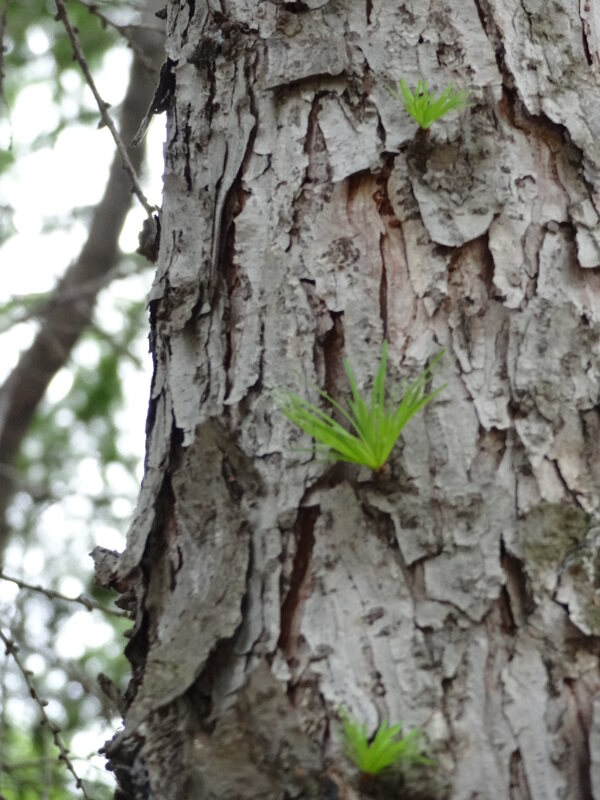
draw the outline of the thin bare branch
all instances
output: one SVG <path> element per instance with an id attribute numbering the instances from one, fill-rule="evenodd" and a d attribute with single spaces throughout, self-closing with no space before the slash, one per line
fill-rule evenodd
<path id="1" fill-rule="evenodd" d="M 96 86 L 79 41 L 77 33 L 70 20 L 63 0 L 55 0 L 57 11 L 56 18 L 62 22 L 72 45 L 75 58 L 79 64 L 86 80 L 96 100 L 102 120 L 111 133 L 124 166 L 130 177 L 135 194 L 149 216 L 153 215 L 159 208 L 150 204 L 144 194 L 135 171 L 128 154 L 127 149 L 108 111 L 108 106 L 101 96 Z"/>
<path id="2" fill-rule="evenodd" d="M 28 647 L 29 652 L 41 655 L 44 659 L 49 669 L 59 668 L 65 674 L 69 681 L 79 683 L 86 697 L 95 697 L 101 706 L 97 714 L 110 724 L 117 714 L 122 714 L 122 699 L 118 688 L 104 673 L 98 673 L 95 679 L 85 671 L 75 659 L 65 659 L 58 656 L 53 646 L 47 647 L 38 644 L 34 647 Z M 25 650 L 22 639 L 20 639 L 21 647 L 24 652 Z"/>
<path id="3" fill-rule="evenodd" d="M 84 783 L 77 773 L 60 734 L 60 729 L 48 716 L 45 709 L 48 702 L 40 697 L 31 679 L 32 673 L 28 670 L 18 654 L 18 645 L 12 638 L 4 634 L 0 628 L 0 639 L 5 645 L 6 654 L 12 657 L 28 688 L 31 697 L 37 705 L 41 713 L 42 723 L 48 727 L 55 745 L 59 752 L 58 760 L 63 762 L 73 777 L 85 800 L 93 800 L 85 788 Z"/>
<path id="4" fill-rule="evenodd" d="M 139 31 L 141 25 L 121 25 L 115 22 L 99 10 L 97 2 L 88 2 L 88 0 L 77 0 L 78 3 L 86 8 L 90 13 L 98 18 L 103 26 L 113 28 L 121 36 L 125 39 L 127 43 L 149 70 L 154 73 L 154 64 L 151 58 L 148 58 L 143 46 L 138 42 L 134 32 Z M 135 10 L 135 4 L 129 2 L 128 6 Z M 158 30 L 158 28 L 145 26 L 150 30 Z M 142 4 L 138 8 L 143 9 Z"/>
<path id="5" fill-rule="evenodd" d="M 124 611 L 110 609 L 103 606 L 82 595 L 75 597 L 70 597 L 54 590 L 43 587 L 40 585 L 33 585 L 6 574 L 0 570 L 0 580 L 2 580 L 16 584 L 20 589 L 31 591 L 45 595 L 50 600 L 58 599 L 67 602 L 79 604 L 83 606 L 89 611 L 95 609 L 112 616 L 129 618 L 129 615 Z"/>

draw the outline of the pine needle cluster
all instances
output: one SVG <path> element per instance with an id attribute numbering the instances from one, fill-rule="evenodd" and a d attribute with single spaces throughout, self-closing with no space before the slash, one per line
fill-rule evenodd
<path id="1" fill-rule="evenodd" d="M 438 98 L 434 92 L 429 90 L 427 81 L 419 80 L 413 94 L 404 79 L 400 79 L 396 87 L 389 89 L 393 96 L 403 103 L 405 109 L 419 125 L 422 129 L 427 130 L 431 124 L 444 116 L 452 110 L 461 110 L 470 106 L 469 101 L 469 92 L 461 90 L 455 90 L 452 84 L 447 86 Z"/>
<path id="2" fill-rule="evenodd" d="M 363 775 L 374 776 L 391 767 L 408 767 L 416 765 L 432 765 L 433 760 L 424 755 L 421 733 L 415 728 L 403 737 L 401 724 L 390 725 L 385 721 L 380 725 L 372 739 L 368 738 L 366 723 L 360 724 L 351 718 L 346 712 L 341 711 L 346 755 Z"/>
<path id="3" fill-rule="evenodd" d="M 400 402 L 387 403 L 385 397 L 387 358 L 387 342 L 383 341 L 381 359 L 373 385 L 370 404 L 359 392 L 354 374 L 348 362 L 344 359 L 344 365 L 351 388 L 352 396 L 348 403 L 348 411 L 321 389 L 319 394 L 330 403 L 348 423 L 352 430 L 348 430 L 328 414 L 293 392 L 286 395 L 281 408 L 286 417 L 316 440 L 318 452 L 331 460 L 348 462 L 366 466 L 377 473 L 383 470 L 394 446 L 407 422 L 430 402 L 441 390 L 443 386 L 428 394 L 426 388 L 433 376 L 433 370 L 443 353 L 439 353 L 430 364 L 406 389 Z"/>

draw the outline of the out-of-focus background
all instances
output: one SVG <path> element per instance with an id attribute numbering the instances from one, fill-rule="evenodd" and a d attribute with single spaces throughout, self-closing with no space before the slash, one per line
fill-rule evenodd
<path id="1" fill-rule="evenodd" d="M 125 619 L 16 585 L 10 577 L 72 597 L 82 594 L 102 606 L 115 610 L 112 595 L 93 586 L 93 564 L 88 554 L 96 545 L 121 551 L 142 475 L 144 430 L 151 371 L 148 351 L 146 298 L 153 276 L 153 265 L 135 251 L 146 212 L 128 189 L 121 226 L 115 215 L 99 219 L 116 147 L 108 128 L 100 125 L 98 106 L 73 56 L 72 46 L 53 0 L 0 0 L 3 54 L 0 111 L 0 480 L 5 499 L 0 588 L 0 628 L 5 639 L 18 645 L 18 656 L 39 696 L 49 702 L 45 709 L 69 749 L 69 757 L 89 796 L 101 800 L 112 796 L 112 779 L 97 751 L 121 723 L 117 705 L 98 687 L 97 674 L 103 672 L 123 691 L 128 678 L 123 633 L 131 624 Z M 2 641 L 0 645 L 0 797 L 6 800 L 59 800 L 83 795 L 62 761 L 24 675 Z M 126 107 L 134 56 L 156 86 L 163 24 L 142 2 L 69 0 L 65 4 L 97 86 L 115 122 L 123 115 L 140 116 Z M 148 202 L 160 205 L 164 116 L 156 116 L 145 139 L 146 157 L 138 172 Z M 90 317 L 71 350 L 66 346 L 49 310 L 62 290 L 64 328 L 69 328 L 71 309 Z M 81 260 L 105 257 L 106 264 L 93 272 L 96 284 L 89 296 L 81 277 L 88 265 Z M 46 345 L 60 353 L 53 371 L 35 349 L 36 338 L 48 331 Z M 103 241 L 89 242 L 93 225 L 118 242 L 117 252 L 102 254 Z M 49 384 L 40 402 L 27 411 L 36 375 Z M 15 452 L 10 433 L 18 429 L 24 413 L 27 425 Z M 79 285 L 63 277 L 80 266 Z M 90 305 L 79 308 L 82 293 Z M 65 306 L 65 286 L 72 303 Z M 8 434 L 2 435 L 3 414 Z"/>

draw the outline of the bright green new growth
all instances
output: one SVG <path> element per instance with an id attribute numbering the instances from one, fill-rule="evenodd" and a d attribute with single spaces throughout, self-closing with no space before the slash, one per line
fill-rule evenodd
<path id="1" fill-rule="evenodd" d="M 446 87 L 440 96 L 436 98 L 434 91 L 429 91 L 427 81 L 418 80 L 414 95 L 404 80 L 400 79 L 395 89 L 389 88 L 392 95 L 402 102 L 406 111 L 412 116 L 422 129 L 428 129 L 432 123 L 441 118 L 450 111 L 463 109 L 470 106 L 469 101 L 469 92 L 461 90 L 455 90 L 452 84 Z"/>
<path id="2" fill-rule="evenodd" d="M 366 723 L 360 724 L 351 718 L 346 712 L 341 710 L 346 756 L 356 765 L 362 774 L 375 776 L 385 769 L 393 766 L 400 767 L 407 767 L 415 765 L 429 765 L 435 762 L 423 754 L 423 749 L 421 733 L 416 729 L 411 730 L 406 736 L 402 737 L 402 724 L 390 725 L 385 721 L 380 725 L 371 741 L 367 735 Z"/>
<path id="3" fill-rule="evenodd" d="M 383 341 L 381 361 L 373 386 L 370 406 L 360 394 L 349 362 L 343 361 L 352 392 L 348 411 L 322 390 L 318 392 L 335 407 L 353 428 L 354 433 L 347 430 L 329 415 L 294 393 L 287 394 L 281 410 L 291 421 L 316 440 L 318 449 L 326 456 L 336 461 L 343 461 L 364 465 L 377 472 L 383 469 L 402 430 L 409 420 L 434 398 L 441 390 L 443 386 L 427 395 L 424 389 L 432 377 L 434 368 L 444 352 L 438 354 L 429 365 L 406 390 L 399 405 L 385 403 L 385 388 L 387 357 L 387 342 Z"/>

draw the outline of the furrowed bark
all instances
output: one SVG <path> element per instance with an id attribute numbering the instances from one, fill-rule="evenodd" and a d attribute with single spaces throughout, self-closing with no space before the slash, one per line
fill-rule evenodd
<path id="1" fill-rule="evenodd" d="M 598 710 L 600 617 L 596 573 L 598 559 L 600 314 L 598 202 L 600 198 L 599 30 L 596 10 L 571 3 L 496 0 L 393 3 L 309 0 L 296 4 L 234 0 L 221 9 L 198 1 L 169 5 L 167 54 L 176 64 L 175 106 L 169 120 L 161 253 L 151 302 L 155 367 L 149 418 L 146 472 L 136 516 L 112 581 L 135 598 L 137 613 L 128 654 L 134 666 L 124 730 L 107 748 L 127 797 L 185 798 L 404 797 L 599 800 Z M 438 380 L 448 386 L 408 427 L 382 478 L 351 466 L 330 467 L 296 448 L 310 445 L 276 408 L 275 389 L 293 390 L 318 402 L 317 385 L 342 400 L 349 393 L 341 358 L 347 356 L 365 390 L 376 372 L 383 336 L 389 341 L 390 384 L 417 373 L 444 346 Z M 384 718 L 424 730 L 437 766 L 407 775 L 403 785 L 361 783 L 343 753 L 339 706 L 374 730 Z M 449 82 L 472 91 L 472 109 L 440 120 L 424 137 L 387 89 L 402 76 L 413 87 L 421 76 L 441 91 Z"/>

